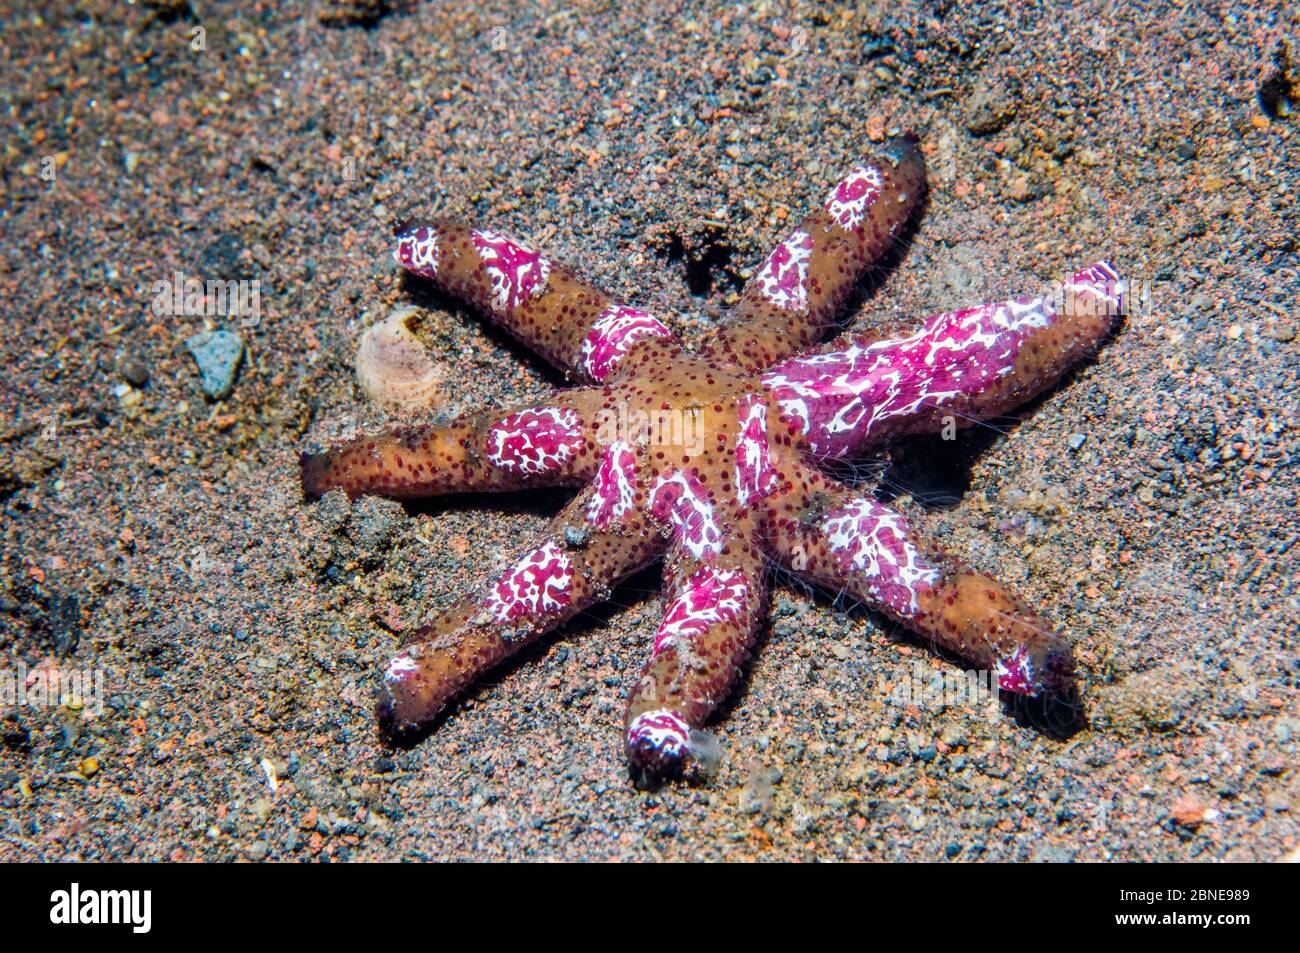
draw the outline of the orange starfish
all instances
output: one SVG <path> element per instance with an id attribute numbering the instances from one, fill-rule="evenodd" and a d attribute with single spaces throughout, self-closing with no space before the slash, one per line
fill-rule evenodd
<path id="1" fill-rule="evenodd" d="M 823 462 L 854 457 L 887 438 L 962 426 L 1005 412 L 1047 388 L 1105 338 L 1123 307 L 1122 283 L 1107 263 L 1092 266 L 1048 293 L 933 316 L 907 337 L 853 335 L 816 347 L 859 277 L 884 254 L 913 212 L 924 190 L 924 164 L 914 140 L 906 136 L 864 161 L 831 189 L 819 207 L 777 246 L 748 285 L 737 307 L 703 349 L 693 354 L 653 315 L 617 302 L 541 254 L 497 233 L 442 221 L 405 228 L 397 235 L 396 259 L 403 267 L 479 307 L 512 334 L 585 385 L 559 392 L 543 405 L 473 414 L 450 423 L 370 436 L 303 461 L 304 489 L 313 496 L 334 489 L 402 498 L 549 485 L 583 488 L 505 573 L 416 632 L 385 672 L 380 715 L 391 732 L 426 726 L 457 692 L 530 641 L 608 597 L 618 581 L 663 556 L 665 613 L 626 712 L 626 749 L 634 772 L 647 779 L 669 776 L 689 764 L 699 728 L 730 691 L 765 615 L 768 559 L 860 600 L 996 677 L 1000 689 L 1027 695 L 1064 690 L 1074 673 L 1070 644 L 1002 584 L 918 543 L 900 514 L 818 470 Z"/>

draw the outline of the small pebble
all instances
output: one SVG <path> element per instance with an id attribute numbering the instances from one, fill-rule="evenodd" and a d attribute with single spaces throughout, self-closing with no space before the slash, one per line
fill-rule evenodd
<path id="1" fill-rule="evenodd" d="M 186 345 L 196 361 L 201 375 L 201 388 L 210 399 L 219 400 L 227 397 L 233 388 L 237 372 L 243 356 L 244 344 L 238 335 L 225 331 L 197 333 L 186 340 Z"/>
<path id="2" fill-rule="evenodd" d="M 148 382 L 150 375 L 150 370 L 147 363 L 137 356 L 129 354 L 119 358 L 116 369 L 123 379 L 138 389 Z"/>

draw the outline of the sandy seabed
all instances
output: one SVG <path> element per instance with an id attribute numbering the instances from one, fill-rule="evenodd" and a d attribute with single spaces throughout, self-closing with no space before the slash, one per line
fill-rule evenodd
<path id="1" fill-rule="evenodd" d="M 204 859 L 1278 860 L 1300 850 L 1297 679 L 1297 169 L 1300 30 L 1291 4 L 1073 2 L 1045 12 L 1003 3 L 404 4 L 362 24 L 374 4 L 91 2 L 4 5 L 0 379 L 0 860 Z M 793 585 L 774 587 L 770 625 L 736 695 L 713 722 L 722 757 L 708 783 L 637 791 L 622 756 L 621 708 L 658 623 L 658 576 L 648 571 L 618 591 L 615 608 L 590 613 L 480 684 L 414 747 L 389 748 L 374 729 L 374 679 L 402 633 L 487 576 L 566 499 L 560 492 L 398 503 L 302 500 L 296 462 L 303 449 L 400 419 L 365 404 L 350 367 L 361 332 L 397 305 L 420 304 L 419 332 L 451 380 L 440 413 L 538 398 L 561 380 L 471 313 L 398 276 L 389 254 L 392 225 L 410 215 L 449 214 L 502 229 L 546 248 L 619 297 L 655 311 L 688 339 L 705 335 L 767 250 L 865 148 L 905 129 L 919 134 L 931 173 L 927 206 L 906 247 L 846 319 L 853 328 L 905 324 L 932 312 L 1025 291 L 1105 256 L 1144 290 L 1144 300 L 1096 359 L 1045 398 L 954 443 L 913 440 L 862 466 L 925 534 L 1020 589 L 1077 643 L 1082 711 L 1004 704 L 897 705 L 899 685 L 960 671 L 882 618 Z M 193 315 L 154 304 L 177 275 L 256 288 L 256 314 Z M 208 398 L 186 341 L 204 329 L 240 335 L 244 358 L 227 397 Z"/>

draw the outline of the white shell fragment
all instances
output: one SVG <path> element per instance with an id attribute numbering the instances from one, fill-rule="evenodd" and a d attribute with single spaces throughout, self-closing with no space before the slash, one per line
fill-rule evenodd
<path id="1" fill-rule="evenodd" d="M 409 410 L 427 409 L 441 398 L 446 375 L 431 359 L 427 350 L 410 329 L 409 322 L 418 312 L 417 308 L 408 306 L 394 310 L 364 333 L 358 347 L 355 364 L 358 383 L 371 400 L 394 409 Z"/>

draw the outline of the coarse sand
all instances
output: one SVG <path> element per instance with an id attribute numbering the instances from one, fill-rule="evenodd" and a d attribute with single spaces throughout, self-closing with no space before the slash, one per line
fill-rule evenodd
<path id="1" fill-rule="evenodd" d="M 4 3 L 0 18 L 4 143 L 0 347 L 0 860 L 278 860 L 497 859 L 1280 860 L 1300 850 L 1297 541 L 1297 162 L 1300 31 L 1294 4 L 1075 1 L 1033 11 L 1009 2 L 529 4 L 489 3 L 117 2 Z M 953 442 L 910 440 L 860 467 L 922 532 L 1019 589 L 1077 643 L 1082 710 L 1008 703 L 899 704 L 899 688 L 961 673 L 881 617 L 778 579 L 758 654 L 714 724 L 721 760 L 706 783 L 637 790 L 622 755 L 621 708 L 658 624 L 658 575 L 652 570 L 476 687 L 417 745 L 390 748 L 375 731 L 373 685 L 399 635 L 488 576 L 567 498 L 558 492 L 397 502 L 302 499 L 296 463 L 303 449 L 403 419 L 365 403 L 351 370 L 361 332 L 399 305 L 420 307 L 415 326 L 449 381 L 441 414 L 541 397 L 561 379 L 474 315 L 395 271 L 391 228 L 408 216 L 449 214 L 519 235 L 692 338 L 706 333 L 772 244 L 867 146 L 907 129 L 920 136 L 931 176 L 927 207 L 903 250 L 846 319 L 854 327 L 906 325 L 932 312 L 1027 291 L 1104 256 L 1132 280 L 1142 300 L 1099 356 L 1044 399 Z M 242 282 L 244 313 L 195 314 L 174 291 L 188 280 Z M 243 351 L 210 350 L 202 376 L 189 340 L 205 330 L 239 335 Z"/>

